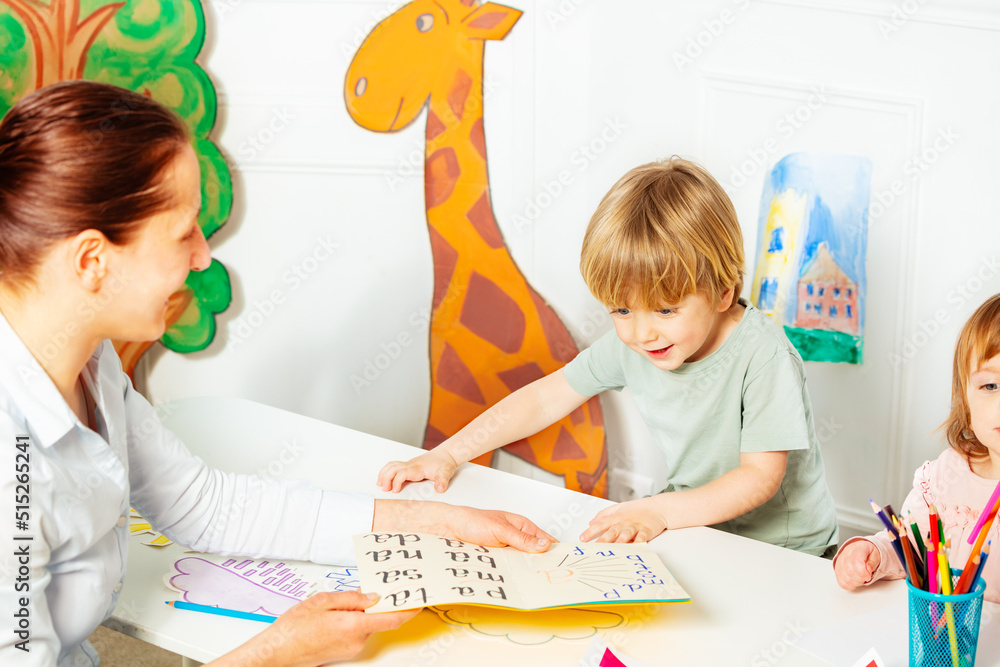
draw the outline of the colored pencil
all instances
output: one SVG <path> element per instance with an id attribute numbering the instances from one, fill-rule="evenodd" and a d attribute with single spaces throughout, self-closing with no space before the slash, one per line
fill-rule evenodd
<path id="1" fill-rule="evenodd" d="M 919 528 L 916 522 L 912 517 L 912 513 L 908 511 L 908 517 L 910 521 L 910 525 L 920 554 L 923 559 L 926 560 L 926 548 L 921 536 Z"/>
<path id="2" fill-rule="evenodd" d="M 885 526 L 889 534 L 890 541 L 897 556 L 905 571 L 907 566 L 902 548 L 897 539 L 897 533 L 889 516 L 884 508 L 880 508 L 873 500 L 869 499 L 872 508 L 876 515 Z"/>
<path id="3" fill-rule="evenodd" d="M 946 601 L 945 606 L 945 614 L 948 631 L 950 646 L 952 654 L 953 667 L 959 667 L 959 659 L 957 645 L 957 638 L 952 603 Z M 952 591 L 950 569 L 947 559 L 942 550 L 938 552 L 939 562 L 939 569 L 941 573 L 941 590 L 943 595 L 950 595 Z"/>
<path id="4" fill-rule="evenodd" d="M 985 506 L 968 538 L 968 543 L 973 545 L 982 530 L 984 525 L 988 519 L 988 515 L 992 514 L 995 516 L 998 506 L 1000 506 L 1000 483 L 999 481 Z"/>
<path id="5" fill-rule="evenodd" d="M 931 593 L 938 593 L 938 561 L 936 549 L 936 540 L 931 539 L 928 545 L 928 556 L 927 560 L 928 578 L 928 591 Z"/>
<path id="6" fill-rule="evenodd" d="M 929 590 L 932 594 L 940 591 L 938 570 L 939 564 L 938 551 L 940 547 L 940 535 L 935 506 L 933 504 L 929 506 L 930 537 L 930 542 L 929 553 L 934 552 L 933 561 L 928 563 L 929 575 L 930 580 L 929 585 Z"/>
<path id="7" fill-rule="evenodd" d="M 989 556 L 991 541 L 986 544 L 981 552 L 981 558 L 979 566 L 970 586 L 970 590 L 974 589 L 978 580 L 982 577 L 982 573 L 987 559 Z"/>
<path id="8" fill-rule="evenodd" d="M 970 557 L 975 554 L 979 553 L 987 537 L 997 513 L 997 507 L 994 507 L 990 510 L 989 515 L 983 523 L 970 553 Z"/>
<path id="9" fill-rule="evenodd" d="M 869 501 L 873 511 L 885 527 L 885 528 L 891 532 L 893 531 L 893 527 L 884 509 L 879 507 L 870 497 Z"/>
<path id="10" fill-rule="evenodd" d="M 894 522 L 904 554 L 904 564 L 911 582 L 914 587 L 923 588 L 922 581 L 915 561 L 914 556 L 905 528 L 897 522 L 896 517 L 892 517 Z"/>
<path id="11" fill-rule="evenodd" d="M 968 560 L 955 586 L 955 594 L 963 594 L 968 592 L 970 584 L 974 581 L 975 574 L 979 571 L 979 567 L 981 562 L 981 553 L 976 553 Z"/>
<path id="12" fill-rule="evenodd" d="M 266 615 L 257 614 L 222 608 L 213 606 L 190 603 L 182 601 L 167 601 L 166 604 L 175 608 L 188 610 L 217 615 L 269 623 L 273 623 L 277 617 Z"/>

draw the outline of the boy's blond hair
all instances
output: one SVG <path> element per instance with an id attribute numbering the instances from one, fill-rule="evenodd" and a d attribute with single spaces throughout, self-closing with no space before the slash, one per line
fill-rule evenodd
<path id="1" fill-rule="evenodd" d="M 580 268 L 585 282 L 598 300 L 608 306 L 656 309 L 675 304 L 700 290 L 706 291 L 711 302 L 717 306 L 727 290 L 734 287 L 733 304 L 739 296 L 743 285 L 744 255 L 742 234 L 733 205 L 717 181 L 704 168 L 675 156 L 668 160 L 650 163 L 632 169 L 621 178 L 604 197 L 590 221 L 583 243 Z"/>
<path id="2" fill-rule="evenodd" d="M 974 460 L 989 457 L 989 450 L 977 438 L 971 427 L 971 416 L 967 393 L 968 382 L 971 374 L 985 363 L 1000 353 L 1000 293 L 991 297 L 976 310 L 964 326 L 957 341 L 953 364 L 953 383 L 950 414 L 940 428 L 944 429 L 950 445 L 965 456 L 970 463 Z"/>

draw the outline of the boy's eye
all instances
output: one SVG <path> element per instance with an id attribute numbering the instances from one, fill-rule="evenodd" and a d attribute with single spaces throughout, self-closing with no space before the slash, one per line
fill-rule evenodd
<path id="1" fill-rule="evenodd" d="M 981 388 L 987 391 L 995 391 L 1000 388 L 1000 384 L 996 383 L 988 383 L 981 386 Z"/>
<path id="2" fill-rule="evenodd" d="M 617 316 L 622 317 L 626 316 L 630 314 L 630 310 L 626 308 L 615 308 L 610 311 L 613 316 Z"/>
<path id="3" fill-rule="evenodd" d="M 660 309 L 656 312 L 660 315 L 670 315 L 674 313 L 676 309 L 672 308 L 662 308 L 664 309 Z"/>

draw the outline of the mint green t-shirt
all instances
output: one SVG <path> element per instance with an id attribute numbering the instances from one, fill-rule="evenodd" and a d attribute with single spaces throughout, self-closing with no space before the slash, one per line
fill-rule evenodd
<path id="1" fill-rule="evenodd" d="M 699 487 L 738 467 L 741 452 L 790 451 L 782 486 L 769 501 L 739 517 L 714 526 L 733 533 L 820 556 L 837 541 L 838 532 L 833 501 L 825 481 L 824 468 L 815 432 L 802 359 L 779 326 L 745 300 L 745 315 L 721 346 L 706 358 L 679 366 L 674 371 L 661 370 L 624 344 L 612 330 L 564 367 L 565 378 L 576 391 L 586 397 L 627 386 L 669 469 L 667 492 Z"/>

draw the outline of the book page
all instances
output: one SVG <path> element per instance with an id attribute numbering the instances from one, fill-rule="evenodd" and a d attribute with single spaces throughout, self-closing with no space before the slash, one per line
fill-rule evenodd
<path id="1" fill-rule="evenodd" d="M 618 603 L 688 602 L 691 598 L 676 581 L 654 552 L 645 543 L 614 544 L 592 543 L 555 543 L 545 554 L 528 554 L 512 550 L 506 552 L 511 572 L 511 579 L 516 582 L 524 602 L 524 609 L 540 609 L 571 605 Z"/>
<path id="2" fill-rule="evenodd" d="M 504 548 L 489 548 L 443 537 L 421 534 L 370 533 L 353 537 L 362 591 L 379 593 L 380 600 L 366 611 L 372 612 L 397 611 L 431 605 L 463 603 L 522 608 L 522 600 L 509 598 L 516 591 L 512 586 Z"/>
<path id="3" fill-rule="evenodd" d="M 410 609 L 431 605 L 474 604 L 527 610 L 595 604 L 652 602 L 689 602 L 690 598 L 647 544 L 556 543 L 543 554 L 529 554 L 510 548 L 490 548 L 432 535 L 391 533 L 371 533 L 353 537 L 362 591 L 379 593 L 381 599 L 367 611 L 376 612 Z"/>

